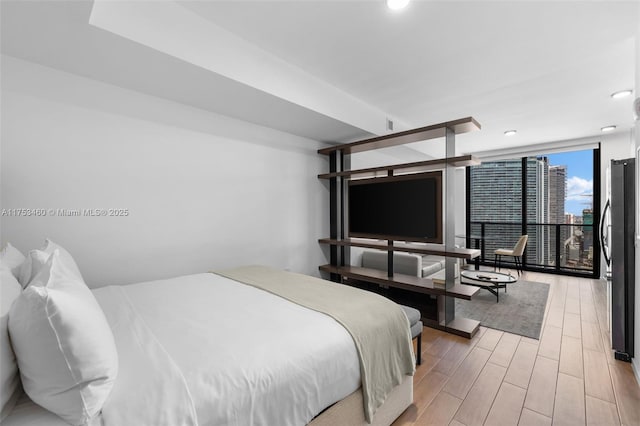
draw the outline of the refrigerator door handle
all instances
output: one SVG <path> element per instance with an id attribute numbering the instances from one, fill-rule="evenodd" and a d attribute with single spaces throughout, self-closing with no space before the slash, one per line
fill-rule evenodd
<path id="1" fill-rule="evenodd" d="M 608 210 L 610 210 L 610 201 L 609 198 L 606 202 L 602 212 L 600 224 L 600 241 L 601 247 L 607 267 L 611 265 L 611 259 L 609 253 L 608 239 L 608 235 L 605 235 L 605 231 L 606 215 Z"/>

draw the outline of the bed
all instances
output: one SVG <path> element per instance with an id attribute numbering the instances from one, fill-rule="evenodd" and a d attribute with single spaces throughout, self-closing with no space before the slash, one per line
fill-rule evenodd
<path id="1" fill-rule="evenodd" d="M 371 367 L 378 355 L 363 357 L 361 352 L 367 349 L 343 324 L 339 313 L 335 317 L 292 301 L 296 297 L 261 287 L 263 283 L 242 282 L 242 277 L 270 275 L 274 281 L 300 284 L 309 279 L 306 285 L 341 286 L 314 278 L 260 267 L 249 267 L 214 273 L 205 273 L 123 286 L 107 286 L 91 292 L 104 315 L 117 349 L 117 374 L 97 414 L 84 424 L 123 425 L 306 425 L 318 426 L 342 424 L 390 424 L 411 404 L 413 365 L 398 359 L 397 366 L 403 373 L 383 395 L 367 416 L 367 407 L 376 388 L 377 370 L 386 368 L 379 363 Z M 18 388 L 18 400 L 2 421 L 2 425 L 69 425 L 57 415 L 35 403 Z M 371 335 L 382 334 L 393 328 L 377 323 Z M 411 354 L 411 338 L 409 333 L 399 338 L 400 346 L 407 345 Z M 52 254 L 40 258 L 41 263 L 52 262 Z M 393 310 L 395 305 L 385 300 L 381 302 Z M 370 382 L 363 391 L 363 376 Z M 357 298 L 359 293 L 350 293 L 349 298 Z M 365 318 L 380 314 L 367 312 Z M 366 368 L 374 368 L 376 372 L 365 372 Z M 7 295 L 3 281 L 3 298 Z"/>

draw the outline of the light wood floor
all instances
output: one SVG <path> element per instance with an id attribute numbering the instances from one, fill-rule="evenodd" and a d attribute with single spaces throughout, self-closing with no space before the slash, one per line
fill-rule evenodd
<path id="1" fill-rule="evenodd" d="M 422 365 L 418 367 L 414 379 L 414 402 L 393 425 L 540 425 L 640 425 L 640 390 L 630 364 L 615 360 L 609 348 L 606 306 L 606 288 L 602 281 L 525 272 L 522 279 L 550 283 L 550 291 L 540 341 L 492 329 L 481 328 L 478 334 L 470 340 L 428 328 L 423 331 Z"/>

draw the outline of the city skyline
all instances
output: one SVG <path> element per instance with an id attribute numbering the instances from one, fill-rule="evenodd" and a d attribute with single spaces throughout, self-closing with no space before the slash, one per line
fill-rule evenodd
<path id="1" fill-rule="evenodd" d="M 507 159 L 484 162 L 470 168 L 470 218 L 472 235 L 481 235 L 489 253 L 497 247 L 509 247 L 524 231 L 530 236 L 526 249 L 526 264 L 548 268 L 591 269 L 593 262 L 593 226 L 580 226 L 592 223 L 593 175 L 593 151 L 579 151 L 570 153 Z M 575 220 L 567 220 L 567 214 L 576 216 Z M 526 205 L 526 212 L 521 211 Z"/>
<path id="2" fill-rule="evenodd" d="M 520 157 L 486 162 L 471 168 L 470 184 L 470 221 L 475 222 L 485 222 L 485 232 L 492 237 L 484 242 L 489 251 L 512 244 L 522 235 L 522 189 L 523 165 Z M 526 162 L 526 192 L 527 208 L 525 215 L 528 223 L 544 223 L 548 222 L 549 184 L 549 169 L 547 160 L 543 158 L 529 157 Z M 548 229 L 544 226 L 533 226 L 528 232 L 529 238 L 526 250 L 528 261 L 544 264 L 548 256 Z M 481 225 L 475 223 L 470 231 L 475 235 L 483 234 Z"/>
<path id="3" fill-rule="evenodd" d="M 593 150 L 584 150 L 561 153 L 547 155 L 550 166 L 562 165 L 567 167 L 567 192 L 565 200 L 565 214 L 570 213 L 577 216 L 582 216 L 582 210 L 593 207 Z"/>

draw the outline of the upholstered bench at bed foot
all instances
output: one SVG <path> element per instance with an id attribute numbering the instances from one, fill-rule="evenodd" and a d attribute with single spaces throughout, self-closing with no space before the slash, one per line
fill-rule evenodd
<path id="1" fill-rule="evenodd" d="M 411 333 L 412 339 L 417 339 L 417 345 L 416 364 L 419 365 L 421 364 L 421 336 L 423 328 L 423 324 L 421 320 L 421 316 L 420 311 L 411 307 L 403 305 L 400 305 L 403 309 L 409 321 L 411 329 Z"/>

